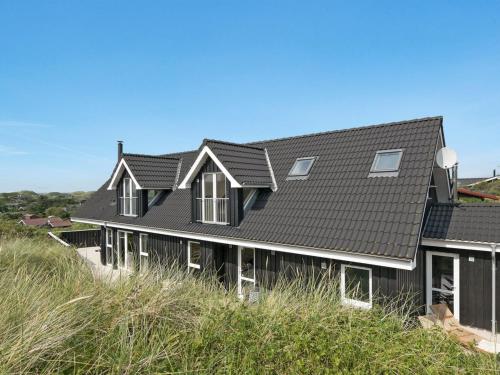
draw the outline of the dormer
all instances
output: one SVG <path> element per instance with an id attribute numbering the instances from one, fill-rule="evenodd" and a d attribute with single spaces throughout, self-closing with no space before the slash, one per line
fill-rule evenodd
<path id="1" fill-rule="evenodd" d="M 258 193 L 262 189 L 275 191 L 277 187 L 269 158 L 266 149 L 252 146 L 205 139 L 200 147 L 197 158 L 183 180 L 179 185 L 179 189 L 191 189 L 192 199 L 192 221 L 211 224 L 238 226 L 246 213 L 255 200 Z"/>
<path id="2" fill-rule="evenodd" d="M 119 159 L 113 174 L 107 190 L 116 190 L 117 212 L 118 215 L 134 217 L 141 217 L 161 198 L 176 188 L 177 181 L 180 168 L 181 160 L 177 158 L 150 155 L 128 154 L 122 152 L 122 145 L 119 141 L 118 152 Z"/>

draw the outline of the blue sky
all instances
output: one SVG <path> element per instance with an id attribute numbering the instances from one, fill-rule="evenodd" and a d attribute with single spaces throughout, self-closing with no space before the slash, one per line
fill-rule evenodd
<path id="1" fill-rule="evenodd" d="M 43 192 L 97 189 L 111 173 L 116 157 L 116 139 L 125 140 L 125 152 L 164 153 L 197 148 L 204 136 L 242 142 L 436 115 L 444 115 L 446 142 L 458 152 L 460 161 L 459 173 L 463 176 L 488 176 L 500 163 L 500 1 L 438 1 L 297 2 L 289 1 L 19 1 L 0 2 L 0 192 L 27 189 Z"/>

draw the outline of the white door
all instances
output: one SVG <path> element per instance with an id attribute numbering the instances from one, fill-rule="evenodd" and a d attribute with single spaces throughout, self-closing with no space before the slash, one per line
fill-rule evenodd
<path id="1" fill-rule="evenodd" d="M 238 294 L 241 298 L 245 298 L 248 296 L 249 292 L 253 290 L 255 286 L 255 249 L 251 248 L 243 247 L 238 247 Z"/>
<path id="2" fill-rule="evenodd" d="M 430 313 L 430 305 L 443 303 L 447 305 L 458 321 L 459 319 L 459 255 L 455 254 L 439 252 L 426 252 L 426 282 L 427 288 L 426 292 L 427 312 Z"/>
<path id="3" fill-rule="evenodd" d="M 118 231 L 118 267 L 122 269 L 127 269 L 132 270 L 133 250 L 133 237 L 132 233 L 123 231 Z"/>

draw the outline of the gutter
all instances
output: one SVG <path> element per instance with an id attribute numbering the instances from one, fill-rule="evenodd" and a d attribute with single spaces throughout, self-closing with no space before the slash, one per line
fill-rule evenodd
<path id="1" fill-rule="evenodd" d="M 291 245 L 278 243 L 239 239 L 232 237 L 226 237 L 175 230 L 169 230 L 142 226 L 131 224 L 124 224 L 98 220 L 87 219 L 72 217 L 71 220 L 77 222 L 98 225 L 120 229 L 140 231 L 170 236 L 187 238 L 195 240 L 208 241 L 238 246 L 258 248 L 266 250 L 305 255 L 317 257 L 370 265 L 407 270 L 411 271 L 416 268 L 416 263 L 412 260 L 407 260 L 371 255 L 358 254 L 341 251 Z"/>

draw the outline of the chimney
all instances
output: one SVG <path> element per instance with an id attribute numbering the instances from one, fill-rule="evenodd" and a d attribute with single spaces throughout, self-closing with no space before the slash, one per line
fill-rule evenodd
<path id="1" fill-rule="evenodd" d="M 118 161 L 119 163 L 121 159 L 123 154 L 123 141 L 117 141 L 118 145 Z"/>

